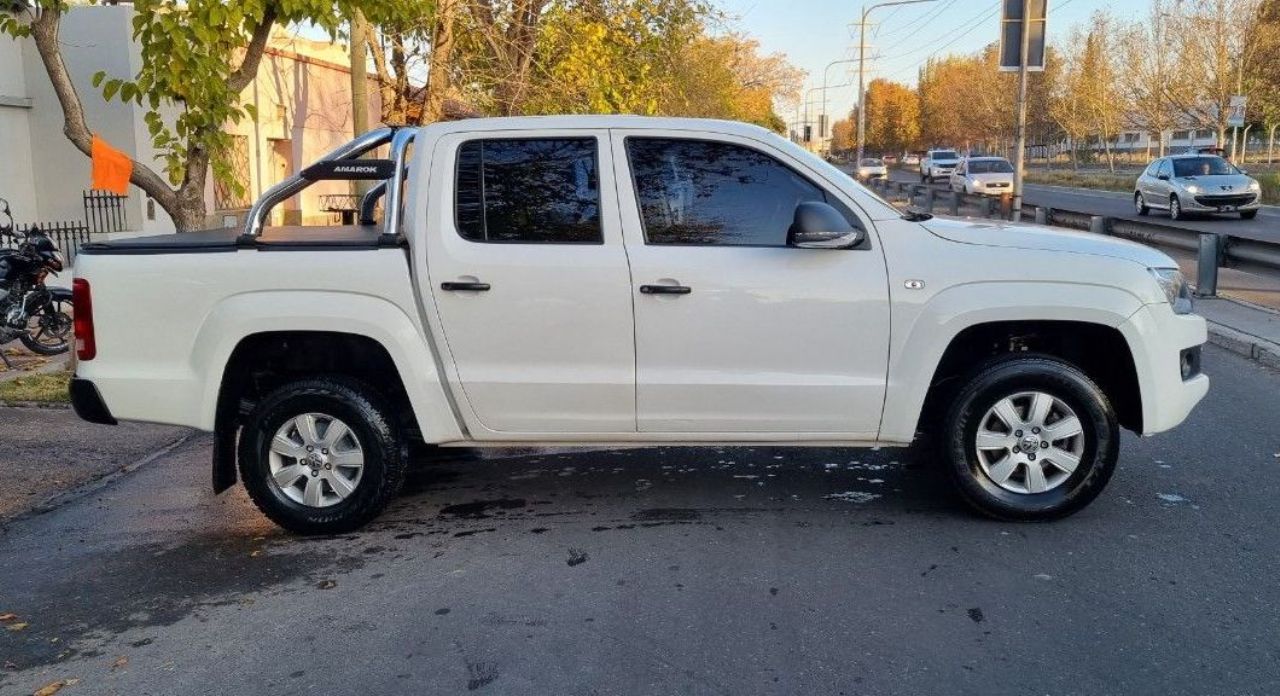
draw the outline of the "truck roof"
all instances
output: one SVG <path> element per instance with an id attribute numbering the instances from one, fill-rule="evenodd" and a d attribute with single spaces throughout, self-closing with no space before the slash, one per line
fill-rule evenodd
<path id="1" fill-rule="evenodd" d="M 433 135 L 476 130 L 514 130 L 589 129 L 652 129 L 706 131 L 757 138 L 766 135 L 778 135 L 762 127 L 735 121 L 696 118 L 656 117 L 629 115 L 550 115 L 544 116 L 493 117 L 467 119 L 433 123 L 421 128 Z"/>

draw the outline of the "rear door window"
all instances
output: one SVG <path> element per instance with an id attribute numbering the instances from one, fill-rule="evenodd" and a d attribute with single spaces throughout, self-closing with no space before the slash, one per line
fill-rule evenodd
<path id="1" fill-rule="evenodd" d="M 458 234 L 469 241 L 499 243 L 545 243 L 560 244 L 603 243 L 596 138 L 532 138 L 528 139 L 488 139 L 467 141 L 460 146 L 457 157 L 455 187 L 455 221 Z"/>

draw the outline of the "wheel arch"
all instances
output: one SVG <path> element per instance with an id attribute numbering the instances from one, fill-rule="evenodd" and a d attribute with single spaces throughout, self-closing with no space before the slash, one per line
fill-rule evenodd
<path id="1" fill-rule="evenodd" d="M 237 415 L 244 411 L 245 388 L 255 373 L 288 366 L 286 373 L 294 375 L 314 374 L 320 371 L 359 377 L 396 395 L 407 419 L 426 442 L 447 442 L 463 438 L 435 361 L 417 322 L 399 307 L 384 299 L 355 293 L 306 291 L 250 293 L 230 297 L 215 306 L 205 319 L 195 339 L 191 362 L 194 369 L 204 372 L 200 419 L 204 429 L 215 431 L 215 488 L 227 483 L 219 479 L 217 461 L 233 457 Z M 260 380 L 260 388 L 271 382 Z"/>
<path id="2" fill-rule="evenodd" d="M 945 401 L 947 385 L 969 370 L 997 355 L 1015 350 L 1033 351 L 1065 359 L 1077 365 L 1100 384 L 1116 406 L 1124 426 L 1142 432 L 1141 394 L 1134 366 L 1133 350 L 1119 327 L 1143 305 L 1133 294 L 1111 287 L 1062 283 L 983 283 L 953 288 L 934 297 L 901 333 L 896 322 L 879 440 L 889 443 L 911 442 L 918 430 L 934 422 L 939 399 Z M 1106 357 L 1106 349 L 1124 355 L 1124 375 L 1110 375 L 1096 357 Z M 992 286 L 1002 286 L 1007 292 L 991 293 Z M 1008 297 L 1008 303 L 1002 306 L 995 297 Z"/>

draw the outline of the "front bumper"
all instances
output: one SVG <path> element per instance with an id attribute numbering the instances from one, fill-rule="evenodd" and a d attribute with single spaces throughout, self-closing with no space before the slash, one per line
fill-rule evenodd
<path id="1" fill-rule="evenodd" d="M 73 409 L 79 417 L 87 422 L 110 425 L 116 425 L 117 421 L 112 415 L 102 398 L 95 384 L 88 380 L 76 377 L 71 380 L 69 387 L 69 393 Z"/>
<path id="2" fill-rule="evenodd" d="M 1261 194 L 1253 193 L 1247 194 L 1251 199 L 1245 200 L 1245 194 L 1225 196 L 1204 193 L 1197 195 L 1180 197 L 1183 210 L 1187 212 L 1232 212 L 1258 210 L 1261 206 Z"/>
<path id="3" fill-rule="evenodd" d="M 1198 353 L 1187 350 L 1199 347 L 1207 341 L 1207 324 L 1202 317 L 1192 314 L 1177 315 L 1166 302 L 1144 306 L 1119 327 L 1131 350 L 1141 395 L 1143 421 L 1142 434 L 1147 435 L 1167 431 L 1182 423 L 1207 393 L 1210 384 L 1208 376 L 1200 372 Z M 1183 374 L 1188 355 L 1194 355 L 1195 366 L 1184 380 Z"/>

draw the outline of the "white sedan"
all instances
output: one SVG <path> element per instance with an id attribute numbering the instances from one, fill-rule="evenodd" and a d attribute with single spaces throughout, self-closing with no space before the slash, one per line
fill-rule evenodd
<path id="1" fill-rule="evenodd" d="M 887 167 L 882 160 L 874 158 L 863 158 L 858 164 L 856 171 L 856 177 L 858 181 L 865 182 L 875 179 L 887 179 L 888 174 Z"/>
<path id="2" fill-rule="evenodd" d="M 965 193 L 997 196 L 1013 192 L 1013 182 L 1014 168 L 1007 159 L 1000 157 L 970 157 L 960 162 L 949 178 L 950 190 Z"/>

